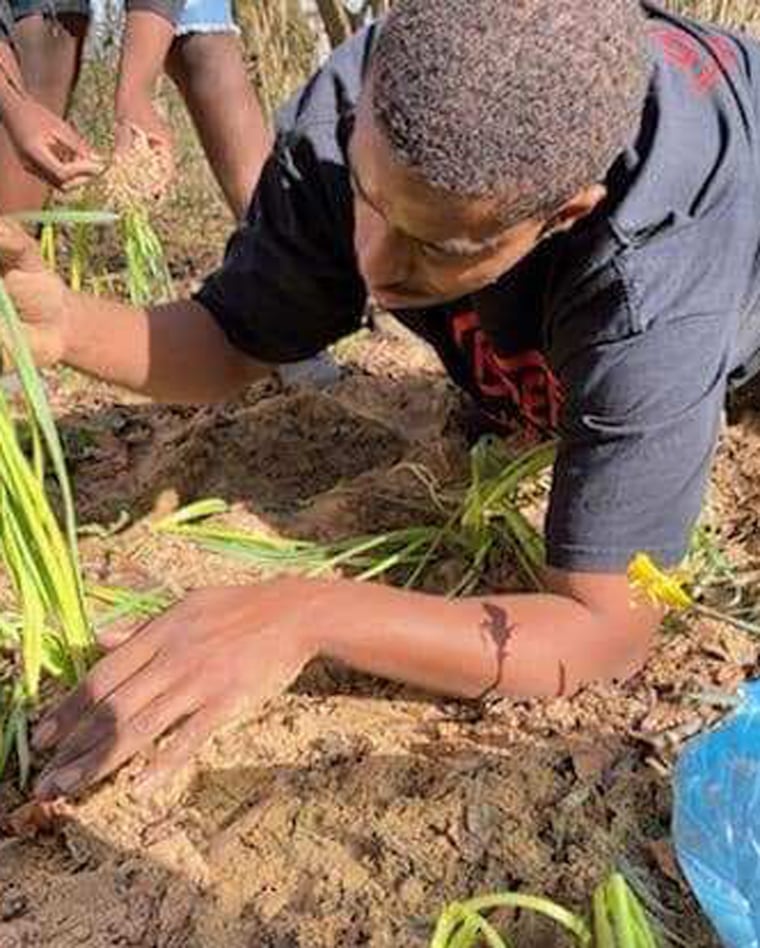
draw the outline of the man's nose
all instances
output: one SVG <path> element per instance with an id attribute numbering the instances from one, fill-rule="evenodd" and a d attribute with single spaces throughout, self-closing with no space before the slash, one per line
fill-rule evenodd
<path id="1" fill-rule="evenodd" d="M 410 260 L 409 247 L 403 236 L 389 226 L 382 216 L 362 202 L 357 202 L 355 213 L 355 225 L 354 244 L 360 271 L 369 290 L 403 284 L 410 272 Z"/>

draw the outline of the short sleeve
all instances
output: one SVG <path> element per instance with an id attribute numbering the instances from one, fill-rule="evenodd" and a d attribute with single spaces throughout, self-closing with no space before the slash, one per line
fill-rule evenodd
<path id="1" fill-rule="evenodd" d="M 307 137 L 283 133 L 263 172 L 247 223 L 232 236 L 222 267 L 207 279 L 195 298 L 210 311 L 232 343 L 252 357 L 270 364 L 281 364 L 311 357 L 332 343 L 360 327 L 367 296 L 356 265 L 352 247 L 353 213 L 346 169 L 317 157 Z"/>
<path id="2" fill-rule="evenodd" d="M 154 13 L 162 17 L 172 23 L 176 23 L 185 4 L 185 0 L 126 0 L 125 5 L 126 12 L 146 11 Z"/>
<path id="3" fill-rule="evenodd" d="M 548 564 L 559 569 L 594 572 L 623 572 L 636 552 L 646 552 L 665 567 L 678 564 L 687 550 L 691 531 L 699 514 L 720 426 L 729 361 L 726 328 L 730 321 L 725 313 L 705 313 L 655 321 L 645 329 L 593 343 L 571 354 L 560 368 L 560 381 L 566 397 L 561 428 L 561 440 L 555 471 L 546 528 Z"/>

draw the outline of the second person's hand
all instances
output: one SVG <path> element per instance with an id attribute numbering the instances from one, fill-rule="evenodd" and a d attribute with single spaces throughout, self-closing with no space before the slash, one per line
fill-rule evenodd
<path id="1" fill-rule="evenodd" d="M 81 186 L 103 171 L 105 162 L 68 123 L 29 97 L 24 97 L 5 109 L 4 124 L 24 168 L 59 189 L 69 191 Z"/>
<path id="2" fill-rule="evenodd" d="M 174 171 L 173 146 L 171 131 L 151 100 L 147 98 L 132 98 L 125 103 L 120 103 L 118 107 L 114 137 L 114 163 L 127 159 L 139 140 L 139 136 L 143 136 L 149 147 L 159 155 L 162 169 L 162 180 L 157 184 L 163 192 L 170 185 Z"/>

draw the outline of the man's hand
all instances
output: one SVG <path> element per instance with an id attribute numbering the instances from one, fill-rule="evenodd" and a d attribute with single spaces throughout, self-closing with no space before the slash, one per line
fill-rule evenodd
<path id="1" fill-rule="evenodd" d="M 4 125 L 25 169 L 41 178 L 56 188 L 67 190 L 75 189 L 103 171 L 104 167 L 103 159 L 93 151 L 69 124 L 26 95 L 16 100 L 4 110 Z"/>
<path id="2" fill-rule="evenodd" d="M 147 138 L 152 147 L 164 150 L 170 154 L 172 147 L 172 137 L 170 129 L 149 97 L 134 97 L 128 101 L 121 103 L 117 109 L 115 135 L 115 153 L 117 157 L 130 149 L 134 142 L 136 128 L 142 131 Z"/>
<path id="3" fill-rule="evenodd" d="M 134 144 L 135 130 L 145 135 L 150 146 L 158 151 L 167 170 L 167 178 L 164 187 L 170 182 L 172 168 L 172 142 L 168 128 L 153 104 L 156 85 L 163 70 L 165 60 L 174 39 L 174 23 L 164 16 L 150 10 L 128 9 L 124 28 L 121 59 L 115 101 L 116 109 L 115 156 L 118 161 L 127 155 Z"/>
<path id="4" fill-rule="evenodd" d="M 41 366 L 50 366 L 62 360 L 66 350 L 69 310 L 71 293 L 62 280 L 48 269 L 43 262 L 36 243 L 18 224 L 0 218 L 0 275 L 15 304 L 27 331 L 27 337 L 37 364 Z"/>
<path id="5" fill-rule="evenodd" d="M 68 795 L 103 777 L 164 734 L 171 732 L 170 742 L 149 769 L 145 781 L 149 790 L 186 762 L 212 732 L 239 717 L 248 716 L 290 685 L 309 660 L 321 655 L 358 670 L 436 692 L 482 700 L 485 696 L 569 696 L 589 681 L 623 679 L 639 669 L 661 613 L 646 605 L 633 608 L 625 575 L 560 574 L 554 582 L 564 593 L 488 595 L 456 600 L 352 580 L 315 581 L 290 576 L 247 587 L 205 589 L 189 595 L 183 603 L 143 629 L 99 663 L 83 685 L 42 721 L 33 738 L 36 749 L 58 748 L 36 787 L 37 797 L 47 799 Z"/>
<path id="6" fill-rule="evenodd" d="M 135 97 L 118 107 L 114 137 L 114 163 L 128 160 L 130 153 L 138 141 L 140 135 L 144 136 L 150 148 L 160 155 L 160 166 L 164 169 L 163 180 L 159 183 L 161 193 L 167 189 L 173 177 L 174 167 L 171 132 L 168 126 L 158 112 L 152 101 L 146 97 Z"/>
<path id="7" fill-rule="evenodd" d="M 317 652 L 309 639 L 309 612 L 329 585 L 296 578 L 283 578 L 247 587 L 208 588 L 194 592 L 159 619 L 148 624 L 99 662 L 86 681 L 39 724 L 33 739 L 37 750 L 56 748 L 55 756 L 36 784 L 36 795 L 43 800 L 70 795 L 105 777 L 137 753 L 150 749 L 157 738 L 172 730 L 170 742 L 152 762 L 140 783 L 142 791 L 158 786 L 173 771 L 185 764 L 212 733 L 234 720 L 254 714 L 265 702 L 285 690 Z"/>

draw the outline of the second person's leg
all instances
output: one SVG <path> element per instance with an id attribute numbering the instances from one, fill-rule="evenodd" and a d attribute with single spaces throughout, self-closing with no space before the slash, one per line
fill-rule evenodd
<path id="1" fill-rule="evenodd" d="M 229 0 L 188 0 L 177 28 L 177 35 L 167 61 L 167 70 L 177 85 L 187 105 L 212 170 L 236 219 L 244 218 L 258 178 L 271 146 L 271 136 L 246 71 L 242 47 L 232 16 Z"/>
<path id="2" fill-rule="evenodd" d="M 242 47 L 232 15 L 230 0 L 187 0 L 178 27 L 178 35 L 167 60 L 167 70 L 179 88 L 191 114 L 211 167 L 237 221 L 245 218 L 262 169 L 271 148 L 272 138 L 246 71 Z M 334 383 L 340 376 L 339 368 L 327 351 L 311 359 L 279 367 L 278 374 L 285 384 L 305 384 L 320 387 Z"/>

